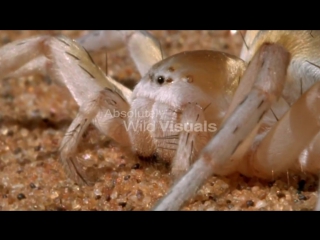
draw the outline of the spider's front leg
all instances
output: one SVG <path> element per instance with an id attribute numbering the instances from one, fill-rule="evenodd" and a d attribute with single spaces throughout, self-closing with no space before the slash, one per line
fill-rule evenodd
<path id="1" fill-rule="evenodd" d="M 181 119 L 178 127 L 182 128 L 179 137 L 179 141 L 177 147 L 177 151 L 172 163 L 172 174 L 174 179 L 178 179 L 186 172 L 197 157 L 201 149 L 203 148 L 210 138 L 211 135 L 209 131 L 215 129 L 208 129 L 205 120 L 204 112 L 206 109 L 206 107 L 202 107 L 196 103 L 191 103 L 191 102 L 186 105 L 182 111 L 181 115 Z"/>
<path id="2" fill-rule="evenodd" d="M 62 141 L 60 149 L 62 162 L 70 176 L 79 183 L 91 183 L 94 181 L 86 175 L 81 166 L 74 158 L 75 152 L 81 136 L 91 121 L 101 131 L 118 142 L 125 145 L 129 145 L 129 138 L 123 126 L 125 119 L 118 117 L 113 117 L 114 111 L 128 111 L 129 107 L 127 100 L 130 97 L 131 91 L 108 77 L 95 65 L 90 56 L 85 49 L 72 40 L 65 37 L 58 37 L 42 36 L 21 41 L 13 42 L 0 49 L 0 69 L 1 77 L 10 76 L 11 72 L 15 76 L 37 72 L 48 74 L 52 80 L 66 86 L 80 107 L 79 113 L 69 128 L 67 133 Z"/>
<path id="3" fill-rule="evenodd" d="M 183 204 L 194 195 L 197 190 L 209 176 L 222 170 L 228 165 L 237 164 L 229 161 L 231 156 L 237 149 L 242 142 L 254 128 L 275 100 L 281 95 L 286 77 L 286 70 L 289 63 L 290 57 L 287 51 L 281 46 L 274 44 L 264 44 L 259 50 L 250 64 L 240 84 L 245 84 L 253 79 L 254 83 L 248 95 L 237 106 L 215 136 L 204 149 L 200 154 L 199 158 L 186 175 L 181 178 L 173 187 L 165 198 L 160 201 L 155 210 L 179 210 Z"/>
<path id="4" fill-rule="evenodd" d="M 60 151 L 60 158 L 69 176 L 77 182 L 77 183 L 91 185 L 95 183 L 98 177 L 88 175 L 76 159 L 76 150 L 82 135 L 91 122 L 103 133 L 107 135 L 123 146 L 129 146 L 130 144 L 129 138 L 124 126 L 126 119 L 120 115 L 114 116 L 114 113 L 128 110 L 128 106 L 126 106 L 125 101 L 116 93 L 107 88 L 96 93 L 96 95 L 90 100 L 81 105 L 78 114 L 69 127 L 61 143 L 59 151 Z"/>

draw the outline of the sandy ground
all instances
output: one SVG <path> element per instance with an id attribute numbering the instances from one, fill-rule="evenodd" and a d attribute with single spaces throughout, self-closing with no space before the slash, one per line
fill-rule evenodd
<path id="1" fill-rule="evenodd" d="M 49 77 L 33 76 L 17 79 L 2 79 L 0 95 L 0 210 L 148 210 L 169 190 L 170 172 L 163 166 L 154 165 L 141 161 L 124 151 L 119 146 L 100 134 L 94 127 L 90 127 L 84 136 L 79 148 L 78 157 L 87 165 L 107 166 L 109 169 L 94 186 L 78 186 L 66 176 L 59 161 L 57 151 L 60 142 L 69 125 L 76 114 L 78 107 L 65 89 L 52 83 Z M 287 175 L 272 182 L 254 178 L 248 178 L 237 174 L 227 177 L 211 177 L 194 198 L 185 206 L 183 210 L 313 210 L 317 197 L 317 181 L 316 177 L 288 173 Z M 242 40 L 239 34 L 232 36 L 226 31 L 152 31 L 160 41 L 165 52 L 169 55 L 185 50 L 204 49 L 212 49 L 221 50 L 235 55 L 239 55 Z M 125 49 L 108 54 L 108 62 L 105 53 L 93 54 L 94 60 L 114 78 L 132 87 L 139 79 L 139 75 Z M 14 40 L 42 34 L 64 34 L 74 38 L 86 33 L 84 31 L 0 31 L 0 46 Z"/>

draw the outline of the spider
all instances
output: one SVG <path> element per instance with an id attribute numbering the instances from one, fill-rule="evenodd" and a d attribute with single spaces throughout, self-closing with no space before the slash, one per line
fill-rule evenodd
<path id="1" fill-rule="evenodd" d="M 290 126 L 291 115 L 295 113 L 294 119 L 299 119 L 296 112 L 307 108 L 303 102 L 308 97 L 315 100 L 312 94 L 317 84 L 311 88 L 318 70 L 317 58 L 311 50 L 318 44 L 318 32 L 258 32 L 249 32 L 246 36 L 247 49 L 243 48 L 242 57 L 246 62 L 234 56 L 225 53 L 207 50 L 180 53 L 166 59 L 157 40 L 146 31 L 96 31 L 86 36 L 77 42 L 64 37 L 54 37 L 42 36 L 11 43 L 0 49 L 2 60 L 0 70 L 2 78 L 14 71 L 14 77 L 44 71 L 56 82 L 66 86 L 79 106 L 79 113 L 70 126 L 60 145 L 60 158 L 69 176 L 80 184 L 92 184 L 96 181 L 88 175 L 75 156 L 80 139 L 91 121 L 100 132 L 107 135 L 120 144 L 128 147 L 142 159 L 153 159 L 171 163 L 172 175 L 175 180 L 180 179 L 164 199 L 156 206 L 155 210 L 177 210 L 190 198 L 207 178 L 213 174 L 226 175 L 238 171 L 245 175 L 271 179 L 289 169 L 317 173 L 318 169 L 314 159 L 317 128 L 313 114 L 304 113 L 303 117 L 310 119 L 308 123 L 309 131 L 302 133 L 303 141 L 291 137 L 286 146 L 281 137 L 287 137 L 282 133 L 301 136 L 301 128 L 288 129 L 284 126 Z M 142 77 L 133 92 L 104 74 L 94 63 L 87 51 L 95 50 L 99 48 L 117 48 L 126 45 Z M 283 87 L 286 78 L 288 83 Z"/>

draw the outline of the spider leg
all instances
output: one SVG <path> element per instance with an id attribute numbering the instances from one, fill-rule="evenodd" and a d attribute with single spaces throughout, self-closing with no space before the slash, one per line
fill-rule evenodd
<path id="1" fill-rule="evenodd" d="M 37 58 L 41 55 L 42 50 L 40 46 L 42 46 L 45 39 L 45 37 L 36 37 L 25 40 L 12 42 L 0 48 L 0 78 L 4 78 L 4 77 L 8 76 L 29 62 L 38 62 L 33 60 Z M 36 65 L 31 71 L 36 71 L 39 64 L 35 63 L 32 65 Z"/>
<path id="2" fill-rule="evenodd" d="M 308 147 L 304 149 L 301 153 L 299 157 L 298 166 L 302 172 L 313 173 L 317 173 L 316 174 L 320 172 L 320 160 L 319 162 L 320 154 L 320 147 L 319 149 L 320 143 L 320 130 L 308 146 Z"/>
<path id="3" fill-rule="evenodd" d="M 240 55 L 240 58 L 246 61 L 250 59 L 249 53 L 250 49 L 250 48 L 256 37 L 259 33 L 259 30 L 247 30 L 245 36 L 243 40 L 244 41 L 243 44 Z"/>
<path id="4" fill-rule="evenodd" d="M 308 146 L 307 148 L 302 151 L 299 157 L 298 166 L 302 172 L 310 173 L 315 174 L 319 174 L 320 170 L 320 160 L 319 162 L 320 156 L 320 147 L 319 149 L 320 143 L 320 130 Z M 318 199 L 315 208 L 316 211 L 320 211 L 320 199 L 319 194 L 320 190 L 318 186 Z M 320 186 L 320 185 L 318 182 L 319 186 Z"/>
<path id="5" fill-rule="evenodd" d="M 318 107 L 320 103 L 319 95 L 320 91 L 320 84 L 319 82 L 315 84 L 296 101 L 286 113 L 271 129 L 262 139 L 257 136 L 258 141 L 262 141 L 259 143 L 254 143 L 257 147 L 249 163 L 249 168 L 254 171 L 253 175 L 263 178 L 273 178 L 293 166 L 300 154 L 312 141 L 320 130 L 319 120 L 320 116 L 320 111 Z"/>
<path id="6" fill-rule="evenodd" d="M 115 89 L 127 99 L 131 97 L 131 91 L 106 75 L 95 65 L 90 56 L 85 50 L 74 41 L 63 36 L 57 37 L 45 36 L 41 36 L 13 42 L 6 45 L 0 48 L 0 78 L 9 77 L 19 77 L 36 73 L 39 73 L 43 75 L 48 74 L 54 75 L 53 80 L 57 83 L 65 85 L 79 105 L 89 97 L 87 89 L 98 90 L 105 87 Z M 87 76 L 89 72 L 92 76 Z"/>
<path id="7" fill-rule="evenodd" d="M 254 128 L 275 100 L 281 95 L 286 77 L 286 70 L 289 63 L 290 57 L 287 51 L 281 46 L 274 44 L 264 44 L 256 54 L 247 69 L 247 73 L 240 84 L 247 81 L 250 76 L 254 78 L 255 82 L 250 92 L 244 100 L 236 108 L 215 136 L 203 150 L 200 154 L 199 158 L 187 173 L 172 188 L 166 197 L 161 200 L 155 208 L 155 210 L 179 210 L 183 204 L 193 196 L 206 179 L 218 170 L 223 169 L 226 164 L 230 164 L 230 157 L 238 147 L 244 139 Z"/>
<path id="8" fill-rule="evenodd" d="M 46 68 L 46 64 L 48 60 L 45 56 L 40 56 L 31 60 L 18 69 L 8 74 L 7 77 L 17 78 L 25 76 L 33 75 L 38 74 L 44 76 L 47 74 Z"/>
<path id="9" fill-rule="evenodd" d="M 182 111 L 180 123 L 180 127 L 182 127 L 182 130 L 179 134 L 179 141 L 177 147 L 177 151 L 172 163 L 172 174 L 174 179 L 178 179 L 187 171 L 198 155 L 200 151 L 206 144 L 212 135 L 208 130 L 208 126 L 206 125 L 202 107 L 201 107 L 196 103 L 189 103 Z"/>
<path id="10" fill-rule="evenodd" d="M 79 43 L 89 51 L 112 50 L 117 49 L 126 46 L 141 75 L 144 76 L 153 65 L 158 62 L 163 58 L 160 44 L 156 38 L 147 31 L 129 30 L 131 31 L 119 30 L 100 30 L 96 31 L 92 31 L 77 40 Z"/>
<path id="11" fill-rule="evenodd" d="M 305 171 L 319 174 L 320 170 L 320 165 L 319 161 L 320 157 L 320 148 L 319 150 L 320 143 L 320 131 L 312 141 L 308 148 L 303 151 L 300 156 L 299 159 L 300 164 L 303 171 Z M 319 195 L 320 191 L 320 180 L 319 178 L 318 187 L 318 199 L 315 208 L 316 211 L 320 211 L 320 199 Z"/>
<path id="12" fill-rule="evenodd" d="M 127 100 L 131 95 L 131 91 L 105 75 L 94 63 L 92 59 L 85 49 L 72 40 L 62 36 L 60 37 L 41 36 L 11 43 L 6 45 L 0 49 L 0 77 L 10 76 L 11 71 L 17 74 L 31 73 L 40 68 L 44 69 L 53 81 L 65 85 L 80 107 L 78 115 L 72 123 L 62 141 L 60 149 L 61 160 L 67 171 L 78 183 L 93 183 L 86 176 L 79 163 L 72 158 L 79 142 L 81 136 L 91 121 L 101 131 L 118 142 L 125 145 L 129 145 L 129 139 L 127 133 L 123 127 L 124 118 L 114 116 L 115 111 L 128 111 L 129 107 Z"/>
<path id="13" fill-rule="evenodd" d="M 87 175 L 80 164 L 75 157 L 78 144 L 84 132 L 90 123 L 93 122 L 98 129 L 105 132 L 109 136 L 120 143 L 125 146 L 130 144 L 128 135 L 124 128 L 120 127 L 120 133 L 119 130 L 119 124 L 115 125 L 115 121 L 124 122 L 124 120 L 120 117 L 114 117 L 112 113 L 119 110 L 117 104 L 117 102 L 121 100 L 117 94 L 106 89 L 99 92 L 89 101 L 80 106 L 79 112 L 68 129 L 60 145 L 60 158 L 66 170 L 67 174 L 79 184 L 86 184 L 91 185 L 97 180 Z M 105 113 L 109 111 L 109 115 Z"/>

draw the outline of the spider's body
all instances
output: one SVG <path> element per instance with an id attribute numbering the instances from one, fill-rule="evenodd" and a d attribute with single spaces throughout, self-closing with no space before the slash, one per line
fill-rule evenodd
<path id="1" fill-rule="evenodd" d="M 228 54 L 212 51 L 194 51 L 180 53 L 165 59 L 154 65 L 142 79 L 134 89 L 132 96 L 130 115 L 128 122 L 130 138 L 134 151 L 140 156 L 144 158 L 157 156 L 159 159 L 170 162 L 175 158 L 179 144 L 179 128 L 187 127 L 186 125 L 190 123 L 190 128 L 195 127 L 192 123 L 198 117 L 199 130 L 201 127 L 206 128 L 199 132 L 198 140 L 193 143 L 193 160 L 204 146 L 214 134 L 222 119 L 231 101 L 236 88 L 245 68 L 245 63 L 241 60 Z M 195 113 L 191 113 L 187 116 L 183 115 L 185 108 L 191 103 L 196 104 L 201 116 Z"/>

